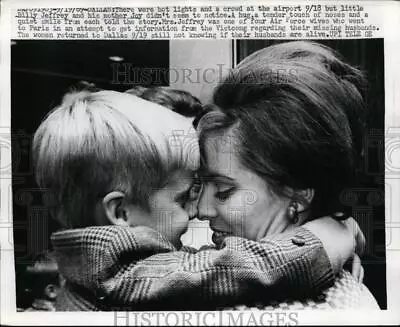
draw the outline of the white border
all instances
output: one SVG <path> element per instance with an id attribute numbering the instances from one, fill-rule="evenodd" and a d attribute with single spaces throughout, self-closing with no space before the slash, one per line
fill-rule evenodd
<path id="1" fill-rule="evenodd" d="M 378 324 L 383 325 L 400 323 L 400 232 L 399 183 L 400 173 L 385 176 L 386 192 L 392 196 L 386 196 L 386 238 L 391 241 L 387 246 L 386 252 L 387 260 L 387 298 L 388 310 L 374 312 L 356 311 L 298 311 L 299 324 Z M 53 324 L 76 325 L 110 325 L 114 324 L 114 313 L 110 312 L 94 313 L 16 313 L 15 302 L 14 260 L 12 242 L 12 220 L 10 206 L 12 200 L 8 192 L 11 184 L 11 177 L 6 174 L 0 179 L 1 191 L 0 239 L 1 243 L 0 282 L 1 290 L 0 305 L 1 309 L 0 318 L 0 324 L 22 325 L 33 324 L 49 325 Z M 138 6 L 159 5 L 163 6 L 176 4 L 185 5 L 219 5 L 225 5 L 235 1 L 218 1 L 214 2 L 198 1 L 150 1 L 127 1 L 120 0 L 116 2 L 95 0 L 75 1 L 34 1 L 30 0 L 20 1 L 3 0 L 1 4 L 1 59 L 0 76 L 2 77 L 0 99 L 1 110 L 0 115 L 1 167 L 4 167 L 11 162 L 11 148 L 3 145 L 10 140 L 9 129 L 11 120 L 10 113 L 10 11 L 11 7 L 77 7 L 85 5 L 90 6 Z M 400 52 L 400 3 L 393 1 L 360 1 L 355 3 L 362 4 L 365 8 L 370 4 L 377 5 L 382 11 L 384 24 L 383 28 L 385 41 L 385 127 L 387 132 L 390 128 L 398 128 L 397 134 L 400 138 L 400 114 L 399 110 L 400 100 L 400 67 L 398 59 Z M 391 166 L 400 170 L 399 156 L 396 156 L 396 163 L 391 162 Z M 285 4 L 294 4 L 305 3 L 305 1 L 286 1 Z M 247 4 L 258 4 L 263 3 L 258 1 L 252 1 Z M 280 4 L 284 3 L 275 1 L 267 4 Z M 314 1 L 318 4 L 330 2 Z M 388 132 L 387 137 L 392 140 Z M 346 4 L 354 3 L 345 1 Z"/>

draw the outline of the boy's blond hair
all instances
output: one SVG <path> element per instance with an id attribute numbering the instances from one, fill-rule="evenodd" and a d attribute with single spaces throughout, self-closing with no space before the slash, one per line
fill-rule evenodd
<path id="1" fill-rule="evenodd" d="M 172 172 L 181 169 L 195 170 L 198 166 L 199 157 L 197 136 L 191 126 L 192 121 L 156 104 L 143 100 L 133 95 L 112 91 L 102 91 L 98 92 L 80 91 L 65 95 L 60 105 L 51 111 L 36 131 L 33 142 L 33 151 L 36 179 L 39 186 L 54 193 L 53 201 L 46 203 L 52 210 L 56 218 L 67 228 L 74 228 L 94 225 L 94 207 L 109 192 L 115 190 L 123 192 L 128 200 L 147 210 L 149 195 L 155 190 L 164 186 Z"/>

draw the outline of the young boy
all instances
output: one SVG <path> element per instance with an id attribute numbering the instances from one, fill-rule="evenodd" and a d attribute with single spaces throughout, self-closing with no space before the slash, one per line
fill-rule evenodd
<path id="1" fill-rule="evenodd" d="M 256 242 L 230 236 L 220 250 L 212 249 L 197 252 L 181 249 L 180 237 L 186 231 L 190 217 L 185 209 L 189 202 L 192 178 L 199 164 L 199 149 L 196 135 L 190 133 L 192 121 L 160 106 L 128 94 L 111 91 L 90 92 L 83 91 L 66 95 L 61 104 L 48 115 L 35 133 L 33 148 L 36 177 L 39 187 L 53 191 L 54 197 L 45 200 L 53 216 L 65 227 L 51 236 L 60 273 L 66 281 L 56 303 L 56 309 L 64 311 L 101 310 L 209 309 L 230 304 L 296 294 L 311 295 L 332 284 L 334 275 L 353 252 L 353 235 L 344 231 L 344 225 L 329 218 L 323 218 L 309 224 L 307 228 L 298 228 L 291 232 L 275 236 L 262 242 Z M 331 230 L 320 227 L 327 222 Z"/>

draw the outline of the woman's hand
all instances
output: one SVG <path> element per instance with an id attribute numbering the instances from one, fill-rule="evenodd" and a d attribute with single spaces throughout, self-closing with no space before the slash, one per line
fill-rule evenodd
<path id="1" fill-rule="evenodd" d="M 343 223 L 347 225 L 347 228 L 353 231 L 353 235 L 355 235 L 355 253 L 351 259 L 349 260 L 351 265 L 351 270 L 353 277 L 361 283 L 363 282 L 364 274 L 364 270 L 361 264 L 360 256 L 362 256 L 365 250 L 365 246 L 366 242 L 364 235 L 360 229 L 358 224 L 352 217 L 343 221 Z"/>
<path id="2" fill-rule="evenodd" d="M 359 256 L 356 254 L 355 253 L 351 261 L 351 271 L 354 278 L 360 283 L 364 282 L 363 281 L 364 275 L 364 270 L 361 264 L 361 260 Z"/>
<path id="3" fill-rule="evenodd" d="M 353 218 L 350 217 L 340 222 L 344 224 L 345 224 L 348 231 L 354 236 L 355 246 L 355 253 L 361 256 L 362 256 L 365 250 L 365 248 L 366 242 L 365 237 L 358 224 Z"/>
<path id="4" fill-rule="evenodd" d="M 358 224 L 352 217 L 342 221 L 338 221 L 330 217 L 323 217 L 303 224 L 303 227 L 309 230 L 320 239 L 330 260 L 334 273 L 338 273 L 343 268 L 344 264 L 356 254 L 362 255 L 365 247 L 365 238 Z M 353 275 L 357 275 L 358 280 L 362 272 L 357 273 L 357 258 L 353 266 L 356 270 L 353 271 Z"/>

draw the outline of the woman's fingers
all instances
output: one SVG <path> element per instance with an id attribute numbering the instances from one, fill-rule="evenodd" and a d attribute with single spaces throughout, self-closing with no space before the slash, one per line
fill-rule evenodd
<path id="1" fill-rule="evenodd" d="M 361 260 L 359 256 L 356 253 L 353 257 L 352 264 L 352 274 L 355 279 L 359 282 L 362 283 L 364 276 L 364 270 L 361 264 Z"/>
<path id="2" fill-rule="evenodd" d="M 361 256 L 364 252 L 366 243 L 366 241 L 365 237 L 358 224 L 352 217 L 349 218 L 343 221 L 343 223 L 349 231 L 354 237 L 355 243 L 355 252 L 359 255 Z"/>
<path id="3" fill-rule="evenodd" d="M 352 275 L 359 283 L 363 283 L 364 274 L 364 270 L 361 264 L 360 256 L 364 253 L 365 249 L 366 241 L 365 237 L 358 224 L 354 219 L 350 217 L 343 222 L 354 237 L 355 241 L 355 253 L 352 259 Z"/>
<path id="4" fill-rule="evenodd" d="M 361 265 L 361 268 L 359 280 L 360 283 L 363 283 L 364 275 L 364 269 Z"/>

